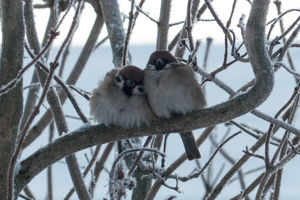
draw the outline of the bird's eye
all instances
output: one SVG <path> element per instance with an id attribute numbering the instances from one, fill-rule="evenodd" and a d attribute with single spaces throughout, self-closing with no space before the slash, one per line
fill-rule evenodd
<path id="1" fill-rule="evenodd" d="M 139 87 L 137 88 L 139 92 L 143 93 L 144 91 L 143 87 Z"/>
<path id="2" fill-rule="evenodd" d="M 164 60 L 160 58 L 158 58 L 157 60 L 156 58 L 155 64 L 156 66 L 161 68 L 166 64 Z"/>
<path id="3" fill-rule="evenodd" d="M 120 76 L 116 76 L 116 78 L 115 78 L 118 83 L 122 82 L 121 81 L 121 80 Z"/>

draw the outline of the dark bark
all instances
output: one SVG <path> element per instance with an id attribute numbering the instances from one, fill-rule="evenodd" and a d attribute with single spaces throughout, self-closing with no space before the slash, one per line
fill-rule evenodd
<path id="1" fill-rule="evenodd" d="M 15 78 L 18 72 L 22 68 L 23 62 L 23 55 L 24 33 L 23 14 L 22 1 L 20 0 L 13 1 L 9 0 L 1 0 L 2 12 L 2 47 L 0 69 L 0 85 L 3 85 Z M 0 199 L 6 200 L 8 197 L 8 179 L 11 160 L 14 151 L 17 138 L 19 122 L 21 117 L 23 107 L 22 85 L 22 81 L 20 81 L 15 88 L 14 88 L 7 93 L 0 96 L 0 173 Z"/>

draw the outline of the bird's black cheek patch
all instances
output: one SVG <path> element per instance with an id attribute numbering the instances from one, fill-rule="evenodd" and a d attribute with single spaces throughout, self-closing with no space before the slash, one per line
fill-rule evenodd
<path id="1" fill-rule="evenodd" d="M 129 98 L 132 94 L 132 88 L 131 88 L 125 86 L 123 87 L 123 91 Z"/>
<path id="2" fill-rule="evenodd" d="M 141 93 L 145 92 L 144 91 L 143 87 L 138 87 L 138 91 Z"/>
<path id="3" fill-rule="evenodd" d="M 155 64 L 155 69 L 158 70 L 162 70 L 164 66 L 156 66 Z"/>
<path id="4" fill-rule="evenodd" d="M 120 83 L 122 81 L 120 77 L 118 76 L 115 78 L 118 83 Z"/>

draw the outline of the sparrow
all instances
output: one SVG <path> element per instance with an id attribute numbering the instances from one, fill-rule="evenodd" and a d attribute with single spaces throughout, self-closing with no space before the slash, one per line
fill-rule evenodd
<path id="1" fill-rule="evenodd" d="M 97 122 L 102 123 L 106 126 L 117 126 L 128 129 L 128 128 L 139 127 L 143 125 L 148 125 L 156 117 L 150 107 L 145 94 L 143 85 L 144 73 L 141 69 L 135 66 L 130 65 L 119 69 L 114 69 L 105 74 L 104 80 L 100 82 L 97 88 L 93 90 L 90 99 L 90 114 Z"/>
<path id="2" fill-rule="evenodd" d="M 145 68 L 144 87 L 148 100 L 153 111 L 157 117 L 170 119 L 175 114 L 179 114 L 184 115 L 201 109 L 207 104 L 202 89 L 195 76 L 195 74 L 191 67 L 178 61 L 170 52 L 160 50 L 152 53 Z M 185 149 L 188 160 L 191 160 L 201 157 L 195 141 L 195 139 L 191 131 L 184 133 L 180 133 Z"/>

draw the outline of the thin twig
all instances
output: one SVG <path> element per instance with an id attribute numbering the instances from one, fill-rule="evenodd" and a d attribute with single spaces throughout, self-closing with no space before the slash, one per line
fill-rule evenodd
<path id="1" fill-rule="evenodd" d="M 255 189 L 262 179 L 264 175 L 264 173 L 263 173 L 257 177 L 248 187 L 244 190 L 242 195 L 238 195 L 230 199 L 233 200 L 237 200 L 241 199 L 245 196 L 249 194 Z"/>
<path id="2" fill-rule="evenodd" d="M 160 23 L 158 21 L 153 18 L 139 7 L 140 6 L 136 6 L 137 11 L 138 11 L 148 18 L 149 19 L 157 24 Z"/>
<path id="3" fill-rule="evenodd" d="M 54 79 L 61 87 L 67 95 L 72 104 L 76 111 L 78 115 L 82 120 L 85 124 L 86 123 L 89 121 L 85 116 L 79 107 L 78 103 L 77 102 L 73 96 L 70 92 L 68 88 L 64 82 L 58 77 L 55 75 L 54 74 Z M 49 73 L 49 71 L 47 67 L 42 63 L 38 61 L 37 63 L 39 67 L 40 67 L 47 73 Z M 26 44 L 25 45 L 25 49 L 26 49 L 28 54 L 32 57 L 34 56 Z"/>
<path id="4" fill-rule="evenodd" d="M 188 61 L 187 59 L 187 64 L 190 65 L 190 64 L 194 65 L 198 65 L 195 63 L 197 60 L 197 59 L 196 55 L 199 49 L 200 45 L 200 41 L 197 41 L 196 44 L 195 48 L 194 46 L 192 47 L 193 49 L 190 55 L 189 56 Z"/>
<path id="5" fill-rule="evenodd" d="M 224 51 L 225 49 L 224 55 L 223 62 L 222 66 L 225 66 L 227 62 L 228 56 L 228 40 L 226 35 L 225 34 L 224 41 Z"/>
<path id="6" fill-rule="evenodd" d="M 167 177 L 171 175 L 187 158 L 186 153 L 182 153 L 178 159 L 177 159 L 171 164 L 170 165 L 163 174 L 162 176 L 165 177 Z M 153 185 L 149 191 L 147 195 L 146 200 L 150 200 L 154 199 L 154 198 L 162 184 L 161 180 L 156 180 L 156 181 Z M 197 140 L 196 142 L 197 146 L 200 146 L 208 137 L 212 132 L 212 130 L 216 127 L 210 127 L 206 128 Z"/>
<path id="7" fill-rule="evenodd" d="M 234 12 L 236 4 L 236 0 L 234 0 L 231 11 L 230 16 L 226 24 L 226 29 L 228 30 L 230 26 Z M 225 33 L 225 48 L 224 46 L 225 50 L 223 64 L 223 66 L 226 65 L 227 61 L 228 49 L 228 37 Z M 233 42 L 232 47 L 233 50 L 235 47 L 235 42 Z"/>
<path id="8" fill-rule="evenodd" d="M 139 12 L 137 9 L 134 15 L 133 21 L 132 28 L 133 29 L 136 23 L 137 17 L 139 16 Z M 145 2 L 145 0 L 141 0 L 138 6 L 140 8 L 140 10 Z"/>
<path id="9" fill-rule="evenodd" d="M 236 136 L 242 132 L 240 131 L 238 131 L 238 132 L 234 134 L 229 137 L 222 143 L 221 143 L 211 156 L 209 159 L 201 169 L 202 170 L 200 170 L 196 172 L 194 172 L 186 177 L 178 177 L 179 180 L 185 182 L 194 178 L 200 177 L 198 176 L 203 173 L 205 170 L 210 164 L 213 159 L 223 146 L 229 141 Z"/>
<path id="10" fill-rule="evenodd" d="M 258 117 L 263 119 L 284 129 L 288 130 L 293 133 L 297 135 L 300 135 L 300 130 L 280 120 L 278 120 L 261 112 L 257 110 L 254 110 L 250 112 Z M 194 71 L 198 73 L 207 79 L 214 82 L 215 84 L 227 92 L 229 95 L 234 96 L 237 94 L 237 93 L 226 84 L 219 79 L 207 73 L 199 67 L 196 66 L 192 69 L 194 69 Z M 250 82 L 252 83 L 252 81 L 254 85 L 255 80 L 254 79 Z"/>
<path id="11" fill-rule="evenodd" d="M 300 74 L 297 73 L 291 69 L 290 69 L 282 62 L 277 63 L 281 66 L 288 72 L 294 76 L 296 80 L 299 80 L 300 78 Z"/>
<path id="12" fill-rule="evenodd" d="M 33 200 L 33 199 L 24 195 L 20 194 L 19 193 L 19 197 L 20 197 L 26 200 Z"/>
<path id="13" fill-rule="evenodd" d="M 247 146 L 246 145 L 246 150 L 243 150 L 244 153 L 249 156 L 255 157 L 264 161 L 266 160 L 264 156 L 250 152 Z"/>
<path id="14" fill-rule="evenodd" d="M 82 51 L 69 76 L 66 80 L 67 85 L 73 85 L 76 83 L 80 76 L 83 70 L 95 44 L 102 28 L 103 26 L 103 19 L 102 15 L 100 11 L 98 11 L 97 14 L 93 27 L 84 46 Z M 42 132 L 52 119 L 52 112 L 49 108 L 41 118 L 36 124 L 36 125 L 31 128 L 24 144 L 24 147 L 28 146 L 31 142 L 35 140 Z M 61 100 L 61 104 L 63 104 L 67 98 L 67 96 L 60 92 L 59 96 L 61 97 L 60 102 Z M 32 41 L 35 42 L 36 44 L 36 41 Z"/>
<path id="15" fill-rule="evenodd" d="M 268 23 L 266 24 L 272 23 L 272 24 L 269 30 L 267 35 L 267 39 L 269 40 L 271 33 L 276 23 L 280 20 L 281 20 L 282 17 L 287 14 L 294 11 L 299 12 L 300 12 L 300 9 L 290 9 L 281 14 L 275 19 Z"/>
<path id="16" fill-rule="evenodd" d="M 123 66 L 126 66 L 127 64 L 127 54 L 129 42 L 132 31 L 133 26 L 135 18 L 134 20 L 134 13 L 133 15 L 134 10 L 135 0 L 131 0 L 131 7 L 129 15 L 129 20 L 128 25 L 127 32 L 124 44 L 123 52 L 122 57 L 122 62 Z"/>
<path id="17" fill-rule="evenodd" d="M 166 153 L 167 145 L 167 141 L 169 134 L 167 134 L 164 136 L 163 149 L 163 153 Z M 161 168 L 165 168 L 165 158 L 163 157 L 161 161 Z"/>
<path id="18" fill-rule="evenodd" d="M 233 64 L 239 60 L 235 59 L 231 61 L 229 63 L 225 63 L 224 65 L 224 62 L 226 62 L 226 58 L 227 56 L 225 52 L 224 57 L 224 58 L 223 65 L 218 68 L 212 72 L 211 73 L 212 76 L 214 76 L 218 73 L 226 69 Z"/>
<path id="19" fill-rule="evenodd" d="M 77 194 L 80 199 L 84 199 L 88 200 L 91 199 L 87 190 L 84 183 L 75 155 L 74 154 L 67 157 L 66 158 L 67 165 L 74 185 L 76 189 Z M 68 132 L 68 127 L 65 118 L 63 114 L 62 107 L 60 106 L 60 102 L 58 101 L 58 97 L 55 92 L 52 90 L 47 94 L 48 101 L 51 106 L 51 110 L 52 110 L 58 132 L 61 137 L 63 134 Z M 83 5 L 81 0 L 79 0 L 78 3 L 72 22 L 66 37 L 61 46 L 56 56 L 52 65 L 58 64 L 58 61 L 61 55 L 72 35 L 74 30 L 77 25 L 77 23 L 82 5 Z"/>
<path id="20" fill-rule="evenodd" d="M 287 50 L 287 55 L 288 61 L 292 70 L 295 70 L 295 68 L 292 57 L 289 50 L 288 52 Z M 274 4 L 276 5 L 277 12 L 279 16 L 282 12 L 281 11 L 281 1 L 277 0 L 275 2 L 274 0 Z M 280 19 L 279 22 L 281 34 L 284 32 L 284 28 L 283 19 Z M 283 40 L 284 44 L 286 43 L 286 39 L 284 36 Z M 296 81 L 297 82 L 298 82 L 297 78 Z"/>
<path id="21" fill-rule="evenodd" d="M 279 57 L 279 60 L 282 60 L 285 54 L 290 46 L 297 36 L 300 30 L 300 26 L 299 24 L 292 33 L 282 48 L 282 50 Z M 300 21 L 300 17 L 299 16 L 298 21 Z"/>
<path id="22" fill-rule="evenodd" d="M 50 83 L 54 75 L 54 72 L 55 70 L 58 66 L 58 64 L 52 63 L 50 67 L 50 70 L 47 78 L 45 83 L 43 87 L 43 91 L 40 98 L 38 103 L 25 124 L 23 130 L 20 135 L 18 143 L 16 146 L 16 149 L 12 157 L 11 165 L 9 175 L 9 199 L 12 199 L 13 193 L 13 187 L 14 170 L 17 160 L 22 149 L 23 144 L 28 131 L 30 126 L 32 123 L 34 119 L 38 114 L 41 106 L 45 98 L 49 87 L 50 87 Z"/>
<path id="23" fill-rule="evenodd" d="M 14 88 L 18 83 L 21 79 L 24 73 L 40 59 L 49 48 L 51 45 L 54 39 L 58 36 L 58 32 L 53 32 L 50 34 L 50 38 L 46 45 L 41 51 L 38 55 L 34 56 L 36 57 L 22 69 L 20 70 L 15 78 L 5 85 L 0 88 L 0 96 L 6 93 L 10 90 Z"/>
<path id="24" fill-rule="evenodd" d="M 258 172 L 259 171 L 266 169 L 265 168 L 265 166 L 263 165 L 259 167 L 257 167 L 248 171 L 246 171 L 242 174 L 244 175 L 247 175 Z M 234 177 L 236 178 L 233 178 L 228 182 L 229 184 L 232 183 L 238 179 L 238 177 Z"/>
<path id="25" fill-rule="evenodd" d="M 270 124 L 266 137 L 265 152 L 265 156 L 266 168 L 270 168 L 271 166 L 269 155 L 269 147 L 270 139 L 272 135 L 272 131 L 274 126 L 274 124 Z M 289 106 L 297 95 L 300 87 L 300 82 L 297 87 L 294 88 L 294 91 L 290 98 L 288 100 L 276 114 L 274 118 L 277 119 L 282 112 Z"/>
<path id="26" fill-rule="evenodd" d="M 275 152 L 271 162 L 271 166 L 273 166 L 274 165 L 277 158 L 285 143 L 287 143 L 288 138 L 289 134 L 289 133 L 290 132 L 286 131 L 276 151 Z M 291 123 L 295 116 L 297 108 L 299 101 L 299 94 L 298 94 L 294 101 L 293 105 L 291 106 L 292 108 L 292 112 L 290 114 L 289 119 L 289 123 Z"/>
<path id="27" fill-rule="evenodd" d="M 105 162 L 107 161 L 108 157 L 113 149 L 114 143 L 108 143 L 103 152 L 101 157 L 100 158 L 96 163 L 93 172 L 93 177 L 91 182 L 90 183 L 89 187 L 89 191 L 91 195 L 92 196 L 93 196 L 95 187 L 98 180 L 101 172 L 104 167 Z M 66 200 L 68 199 L 66 196 L 64 200 Z"/>
<path id="28" fill-rule="evenodd" d="M 116 169 L 117 165 L 122 158 L 128 154 L 130 154 L 139 151 L 146 151 L 153 152 L 159 154 L 159 155 L 164 157 L 165 155 L 159 151 L 155 149 L 147 148 L 139 148 L 135 149 L 131 149 L 125 150 L 119 154 L 112 165 L 111 170 L 109 174 L 109 191 L 110 197 L 112 200 L 115 199 L 114 196 L 114 192 L 113 185 L 115 181 L 115 177 L 114 176 Z"/>
<path id="29" fill-rule="evenodd" d="M 98 46 L 99 47 L 106 42 L 109 38 L 109 36 L 105 36 L 104 38 L 97 43 L 93 49 L 94 52 L 97 48 L 98 50 Z"/>
<path id="30" fill-rule="evenodd" d="M 35 197 L 31 191 L 28 185 L 26 186 L 25 186 L 23 190 L 25 194 L 33 200 L 34 200 L 38 199 L 36 198 Z"/>
<path id="31" fill-rule="evenodd" d="M 232 158 L 224 149 L 220 149 L 220 154 L 228 161 L 233 165 L 234 165 L 235 161 L 236 160 Z M 245 188 L 244 174 L 243 173 L 241 169 L 239 170 L 238 171 L 238 177 L 240 181 L 241 189 L 244 190 Z M 215 139 L 211 134 L 210 137 L 209 137 L 214 147 L 218 148 L 218 144 L 215 140 Z M 218 176 L 217 176 L 213 182 L 212 187 L 215 185 L 220 175 Z M 247 200 L 250 198 L 246 197 Z M 228 128 L 228 134 L 229 132 L 230 128 L 229 130 Z M 223 140 L 223 139 L 221 141 L 225 142 Z"/>
<path id="32" fill-rule="evenodd" d="M 202 15 L 205 11 L 207 9 L 207 5 L 204 3 L 198 11 L 196 15 L 196 20 L 200 20 L 200 19 Z M 213 0 L 210 1 L 212 2 Z"/>
<path id="33" fill-rule="evenodd" d="M 91 93 L 83 90 L 74 86 L 75 85 L 69 85 L 70 88 L 79 94 L 87 100 L 89 101 Z"/>
<path id="34" fill-rule="evenodd" d="M 178 32 L 168 45 L 168 51 L 172 51 L 173 49 L 176 45 L 180 37 L 180 33 L 182 32 Z"/>
<path id="35" fill-rule="evenodd" d="M 90 160 L 83 173 L 83 177 L 87 177 L 86 176 L 95 162 L 98 155 L 100 151 L 101 145 L 97 145 L 95 151 L 92 156 L 91 160 Z M 64 199 L 64 200 L 68 200 L 74 192 L 75 191 L 74 187 L 72 187 Z"/>
<path id="36" fill-rule="evenodd" d="M 192 52 L 194 50 L 194 46 L 192 32 L 192 21 L 191 23 L 192 19 L 192 0 L 188 0 L 187 8 L 187 12 L 186 21 L 187 21 L 186 28 L 189 44 L 189 47 Z"/>
<path id="37" fill-rule="evenodd" d="M 300 150 L 300 145 L 297 145 L 294 149 L 294 150 L 290 152 L 284 157 L 275 165 L 274 166 L 274 171 L 275 171 L 282 168 L 284 165 L 297 155 L 298 155 L 298 154 Z"/>
<path id="38" fill-rule="evenodd" d="M 205 3 L 207 7 L 208 8 L 215 19 L 217 23 L 223 31 L 224 33 L 228 38 L 231 44 L 232 44 L 232 39 L 230 33 L 226 27 L 225 27 L 219 18 L 215 11 L 211 5 L 209 0 L 205 0 Z"/>
<path id="39" fill-rule="evenodd" d="M 278 44 L 278 42 L 288 34 L 297 24 L 300 20 L 300 17 L 298 17 L 289 27 L 288 29 L 284 31 L 281 35 L 277 37 L 273 40 L 272 41 L 270 45 L 269 53 L 271 56 L 274 47 Z M 299 30 L 299 28 L 296 28 L 296 29 L 293 33 L 294 35 L 296 30 L 296 35 Z M 290 44 L 289 42 L 288 47 Z M 285 46 L 287 45 L 286 43 Z M 297 26 L 299 27 L 299 25 Z"/>
<path id="40" fill-rule="evenodd" d="M 235 10 L 236 4 L 236 2 L 238 1 L 234 0 L 234 2 L 233 2 L 231 11 L 230 16 L 226 24 L 226 28 L 228 29 L 230 27 L 233 15 Z"/>
<path id="41" fill-rule="evenodd" d="M 138 156 L 134 162 L 133 163 L 130 169 L 129 168 L 128 176 L 131 176 L 133 173 L 138 164 L 144 153 L 144 151 L 141 151 L 138 155 Z M 151 142 L 152 138 L 152 136 L 148 136 L 150 137 L 147 137 L 146 141 L 143 146 L 143 148 L 147 147 L 150 142 Z"/>
<path id="42" fill-rule="evenodd" d="M 179 42 L 177 43 L 177 47 L 175 52 L 175 56 L 181 58 L 184 56 L 185 49 L 186 47 L 189 51 L 193 51 L 194 50 L 192 34 L 193 23 L 195 22 L 196 13 L 200 3 L 200 0 L 192 0 L 194 1 L 189 1 L 187 7 L 188 12 L 187 13 L 184 25 L 180 32 Z M 188 43 L 190 45 L 187 45 L 187 41 Z"/>
<path id="43" fill-rule="evenodd" d="M 47 183 L 48 189 L 47 187 L 48 191 L 47 196 L 47 200 L 52 200 L 53 198 L 53 180 L 52 165 L 50 165 L 47 169 Z M 49 143 L 53 141 L 54 133 L 54 122 L 51 122 L 49 128 Z"/>
<path id="44" fill-rule="evenodd" d="M 257 134 L 252 132 L 249 130 L 245 128 L 240 124 L 234 121 L 235 120 L 230 120 L 230 124 L 231 123 L 246 133 L 253 137 L 257 139 L 261 136 Z"/>
<path id="45" fill-rule="evenodd" d="M 273 170 L 273 166 L 271 166 L 271 164 L 269 156 L 269 148 L 270 138 L 272 134 L 272 129 L 273 131 L 274 124 L 270 124 L 268 131 L 266 135 L 265 146 L 265 156 L 264 158 L 266 167 L 266 171 L 261 181 L 259 188 L 257 192 L 256 197 L 257 200 L 260 199 L 263 194 L 264 189 L 267 181 L 270 175 L 271 175 L 271 171 Z M 294 92 L 285 105 L 276 113 L 275 118 L 276 119 L 278 118 L 280 114 L 284 111 L 293 100 L 296 96 L 298 93 L 298 89 L 299 91 L 300 84 L 298 84 L 298 85 L 294 90 Z"/>
<path id="46" fill-rule="evenodd" d="M 285 134 L 280 145 L 274 155 L 271 163 L 273 166 L 275 162 L 279 153 L 281 150 L 279 159 L 281 160 L 285 156 L 287 152 L 288 140 L 290 133 L 287 131 L 285 131 Z M 274 186 L 274 200 L 278 200 L 279 198 L 280 191 L 281 187 L 281 183 L 282 179 L 283 168 L 277 171 L 276 178 Z M 296 111 L 298 107 L 299 101 L 299 96 L 298 94 L 292 106 L 292 111 L 291 111 L 288 119 L 288 123 L 292 123 L 292 122 L 294 119 Z"/>

